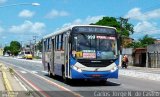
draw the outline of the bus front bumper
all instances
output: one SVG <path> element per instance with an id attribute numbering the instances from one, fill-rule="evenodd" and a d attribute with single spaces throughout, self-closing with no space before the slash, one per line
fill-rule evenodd
<path id="1" fill-rule="evenodd" d="M 117 80 L 118 76 L 118 69 L 117 69 L 114 71 L 79 71 L 72 69 L 71 68 L 71 73 L 72 79 L 101 79 L 116 78 Z"/>

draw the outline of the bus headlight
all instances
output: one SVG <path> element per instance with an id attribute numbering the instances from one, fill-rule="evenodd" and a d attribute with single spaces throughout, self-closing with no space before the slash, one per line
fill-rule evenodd
<path id="1" fill-rule="evenodd" d="M 117 66 L 115 66 L 109 71 L 113 72 L 117 70 L 118 69 Z"/>
<path id="2" fill-rule="evenodd" d="M 79 72 L 82 72 L 82 70 L 78 67 L 74 65 L 75 66 L 72 66 L 73 69 Z"/>

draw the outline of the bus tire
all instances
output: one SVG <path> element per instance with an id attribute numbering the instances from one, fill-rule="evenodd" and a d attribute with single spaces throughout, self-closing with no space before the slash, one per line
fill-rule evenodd
<path id="1" fill-rule="evenodd" d="M 49 77 L 53 77 L 53 73 L 52 75 L 50 68 L 50 65 L 48 63 L 48 75 Z"/>
<path id="2" fill-rule="evenodd" d="M 65 73 L 63 69 L 62 68 L 63 72 L 62 70 L 62 76 L 63 82 L 67 84 L 70 83 L 70 79 L 69 79 L 65 77 Z"/>

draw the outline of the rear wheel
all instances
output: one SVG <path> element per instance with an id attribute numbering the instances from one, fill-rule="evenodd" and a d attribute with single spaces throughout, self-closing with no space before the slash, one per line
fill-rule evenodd
<path id="1" fill-rule="evenodd" d="M 48 63 L 48 75 L 49 77 L 53 77 L 53 73 L 52 75 L 50 68 L 50 65 Z"/>
<path id="2" fill-rule="evenodd" d="M 53 75 L 49 69 L 48 73 L 49 77 L 53 77 Z"/>

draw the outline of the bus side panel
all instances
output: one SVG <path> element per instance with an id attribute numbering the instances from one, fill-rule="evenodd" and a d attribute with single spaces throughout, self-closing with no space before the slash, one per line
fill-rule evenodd
<path id="1" fill-rule="evenodd" d="M 45 58 L 44 63 L 45 67 L 44 65 L 45 70 L 48 70 L 48 66 L 49 64 L 51 68 L 51 58 L 50 60 L 51 56 L 51 52 L 45 52 L 44 55 L 44 60 Z"/>
<path id="2" fill-rule="evenodd" d="M 61 76 L 62 76 L 62 66 L 64 63 L 64 51 L 55 51 L 54 62 L 54 74 Z"/>

